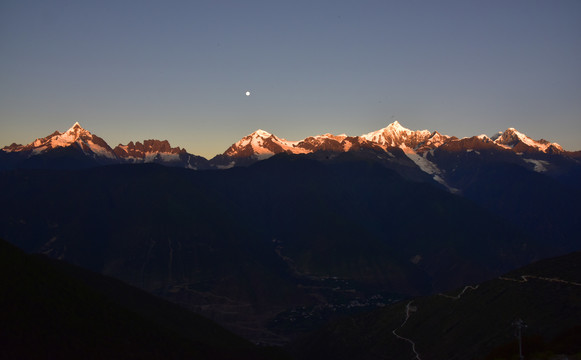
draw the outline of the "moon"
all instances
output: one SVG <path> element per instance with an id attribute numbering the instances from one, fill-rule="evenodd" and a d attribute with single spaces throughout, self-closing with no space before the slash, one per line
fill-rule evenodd
<path id="1" fill-rule="evenodd" d="M 250 91 L 246 91 L 245 94 L 246 96 L 250 96 L 251 92 L 250 94 Z"/>

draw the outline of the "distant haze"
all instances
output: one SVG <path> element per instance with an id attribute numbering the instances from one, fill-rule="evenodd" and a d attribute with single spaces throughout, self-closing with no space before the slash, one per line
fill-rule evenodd
<path id="1" fill-rule="evenodd" d="M 0 148 L 13 142 L 27 144 L 56 130 L 64 131 L 77 121 L 93 133 L 107 139 L 110 145 L 160 138 L 209 159 L 259 127 L 291 141 L 322 133 L 359 135 L 384 127 L 395 120 L 411 130 L 428 129 L 459 137 L 499 132 L 512 126 L 535 139 L 544 138 L 571 150 L 581 150 L 581 3 L 577 1 L 393 1 L 141 1 L 137 2 L 101 1 L 6 1 L 0 7 Z"/>

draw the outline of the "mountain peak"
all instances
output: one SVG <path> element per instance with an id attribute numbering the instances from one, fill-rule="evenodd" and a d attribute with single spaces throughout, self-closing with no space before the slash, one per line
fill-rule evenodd
<path id="1" fill-rule="evenodd" d="M 103 157 L 113 159 L 115 156 L 112 150 L 104 140 L 86 130 L 76 121 L 75 124 L 64 133 L 57 131 L 43 138 L 39 138 L 30 144 L 11 148 L 10 151 L 30 151 L 33 156 L 56 148 L 68 147 L 74 145 L 78 146 L 84 153 L 99 157 Z"/>
<path id="2" fill-rule="evenodd" d="M 259 129 L 255 131 L 249 136 L 259 136 L 264 138 L 268 138 L 268 137 L 272 136 L 272 134 L 268 132 L 261 129 Z"/>
<path id="3" fill-rule="evenodd" d="M 406 133 L 411 132 L 413 131 L 409 129 L 404 127 L 396 120 L 381 129 L 377 131 L 382 132 L 389 132 L 398 134 L 401 133 Z"/>
<path id="4" fill-rule="evenodd" d="M 544 152 L 550 149 L 553 152 L 563 151 L 562 147 L 558 144 L 549 142 L 545 140 L 534 140 L 525 134 L 520 132 L 514 128 L 511 127 L 503 132 L 499 132 L 496 136 L 493 137 L 494 143 L 505 148 L 521 151 L 526 151 L 527 148 L 532 148 Z"/>
<path id="5" fill-rule="evenodd" d="M 89 131 L 85 129 L 81 126 L 79 122 L 75 122 L 67 131 L 67 132 L 71 132 L 80 131 L 89 132 Z"/>
<path id="6" fill-rule="evenodd" d="M 81 126 L 79 122 L 75 122 L 64 134 L 76 134 L 84 132 L 89 133 L 90 133 Z"/>
<path id="7" fill-rule="evenodd" d="M 246 136 L 234 144 L 224 152 L 224 155 L 232 157 L 254 157 L 258 159 L 264 159 L 281 152 L 303 153 L 307 150 L 296 148 L 298 142 L 288 141 L 261 129 L 259 129 L 251 134 Z"/>
<path id="8" fill-rule="evenodd" d="M 55 147 L 68 146 L 75 142 L 80 141 L 87 141 L 92 140 L 93 136 L 90 132 L 81 127 L 81 126 L 78 122 L 74 122 L 76 123 L 64 133 L 54 136 L 51 140 L 51 147 Z"/>
<path id="9" fill-rule="evenodd" d="M 417 148 L 422 143 L 426 141 L 430 136 L 431 132 L 427 130 L 423 130 L 413 131 L 404 127 L 396 120 L 384 128 L 361 136 L 366 140 L 377 143 L 384 148 L 391 147 L 402 147 L 404 146 L 413 149 Z"/>
<path id="10" fill-rule="evenodd" d="M 409 130 L 401 125 L 396 119 L 395 121 L 389 124 L 386 128 L 388 128 L 401 131 Z"/>

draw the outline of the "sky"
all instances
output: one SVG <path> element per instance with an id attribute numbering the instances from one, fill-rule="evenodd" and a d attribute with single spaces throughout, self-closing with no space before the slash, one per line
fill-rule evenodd
<path id="1" fill-rule="evenodd" d="M 148 139 L 167 140 L 191 153 L 210 158 L 259 128 L 291 141 L 323 133 L 359 135 L 383 128 L 395 120 L 411 130 L 426 129 L 460 137 L 494 133 L 513 127 L 535 139 L 543 138 L 560 144 L 567 150 L 581 150 L 581 0 L 539 0 L 347 1 L 274 1 L 167 0 L 163 1 L 0 0 L 0 148 L 13 142 L 26 144 L 57 130 L 63 132 L 78 121 L 84 128 L 105 139 L 110 146 Z"/>

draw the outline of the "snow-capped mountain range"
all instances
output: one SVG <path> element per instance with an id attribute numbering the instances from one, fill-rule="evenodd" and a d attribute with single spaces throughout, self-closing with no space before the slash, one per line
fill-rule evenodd
<path id="1" fill-rule="evenodd" d="M 543 140 L 534 140 L 512 127 L 491 137 L 480 135 L 470 138 L 459 139 L 453 136 L 443 135 L 435 131 L 421 130 L 413 131 L 402 126 L 399 122 L 395 121 L 384 128 L 360 136 L 336 135 L 328 134 L 311 136 L 299 141 L 289 141 L 260 129 L 244 137 L 226 150 L 222 156 L 234 158 L 243 158 L 252 157 L 259 161 L 279 153 L 306 154 L 318 151 L 346 152 L 363 148 L 382 149 L 386 151 L 391 148 L 400 148 L 406 153 L 422 154 L 446 144 L 455 143 L 462 144 L 469 140 L 475 147 L 475 143 L 490 144 L 517 152 L 538 152 L 556 154 L 566 152 L 559 144 Z M 3 152 L 18 152 L 27 153 L 31 156 L 43 153 L 60 147 L 77 146 L 87 155 L 112 159 L 119 158 L 134 162 L 152 162 L 159 154 L 170 160 L 177 160 L 180 154 L 187 154 L 186 150 L 178 147 L 172 148 L 167 140 L 146 140 L 142 143 L 130 141 L 127 145 L 120 144 L 113 149 L 101 138 L 86 130 L 77 122 L 63 134 L 57 131 L 43 138 L 39 138 L 27 145 L 12 144 L 3 148 Z"/>
<path id="2" fill-rule="evenodd" d="M 420 176 L 410 175 L 409 167 L 414 167 L 453 192 L 458 190 L 447 179 L 456 165 L 450 164 L 450 159 L 442 154 L 465 152 L 480 156 L 484 151 L 499 154 L 495 161 L 500 160 L 518 164 L 536 172 L 548 172 L 552 165 L 548 156 L 555 155 L 568 158 L 575 163 L 580 156 L 580 152 L 566 152 L 559 144 L 542 140 L 534 140 L 513 128 L 508 129 L 493 136 L 480 135 L 461 139 L 454 136 L 444 135 L 436 131 L 420 130 L 414 131 L 404 127 L 397 121 L 382 129 L 358 136 L 338 135 L 327 134 L 308 137 L 299 141 L 289 141 L 262 130 L 258 130 L 235 143 L 220 156 L 212 160 L 223 167 L 247 164 L 250 158 L 255 161 L 265 159 L 279 153 L 310 154 L 319 152 L 334 153 L 357 152 L 369 152 L 376 153 L 378 158 L 382 158 L 385 165 L 418 180 Z"/>
<path id="3" fill-rule="evenodd" d="M 444 135 L 436 131 L 420 130 L 413 131 L 402 126 L 397 120 L 382 129 L 358 136 L 324 134 L 313 136 L 297 141 L 289 141 L 262 130 L 258 130 L 236 142 L 223 153 L 210 160 L 188 153 L 185 149 L 171 146 L 167 140 L 149 140 L 119 144 L 113 149 L 101 138 L 82 128 L 78 122 L 62 134 L 57 131 L 26 145 L 14 144 L 4 147 L 0 153 L 0 168 L 29 167 L 51 167 L 58 160 L 60 152 L 75 153 L 76 162 L 70 167 L 82 167 L 126 163 L 155 163 L 192 169 L 222 169 L 247 165 L 273 156 L 280 153 L 310 155 L 322 160 L 321 154 L 326 154 L 324 160 L 345 153 L 371 157 L 410 179 L 423 181 L 424 177 L 441 184 L 454 193 L 457 189 L 449 179 L 460 161 L 464 162 L 476 160 L 466 159 L 466 154 L 479 157 L 483 162 L 487 154 L 497 154 L 494 160 L 517 164 L 539 173 L 563 172 L 563 164 L 580 164 L 581 152 L 567 152 L 558 144 L 543 140 L 534 140 L 512 127 L 493 136 L 480 135 L 460 139 L 454 136 Z M 51 162 L 47 163 L 43 156 L 49 156 Z M 90 162 L 81 162 L 84 157 Z M 555 156 L 559 157 L 559 161 L 555 163 Z M 457 157 L 451 158 L 452 152 Z"/>
<path id="4" fill-rule="evenodd" d="M 335 135 L 327 134 L 308 137 L 299 141 L 290 141 L 278 137 L 263 130 L 258 130 L 240 140 L 227 149 L 224 155 L 232 157 L 249 157 L 253 156 L 257 159 L 263 159 L 278 153 L 285 152 L 296 154 L 310 153 L 323 150 L 328 151 L 342 152 L 367 148 L 379 148 L 387 151 L 391 148 L 400 148 L 406 153 L 421 154 L 452 142 L 462 143 L 467 138 L 459 139 L 453 136 L 443 135 L 436 131 L 421 130 L 413 131 L 402 126 L 399 122 L 395 121 L 382 129 L 359 136 Z M 559 144 L 549 142 L 543 139 L 539 140 L 534 140 L 513 128 L 510 128 L 491 137 L 481 135 L 468 139 L 473 139 L 484 144 L 490 143 L 500 148 L 513 150 L 517 152 L 528 152 L 561 153 L 565 151 Z"/>

